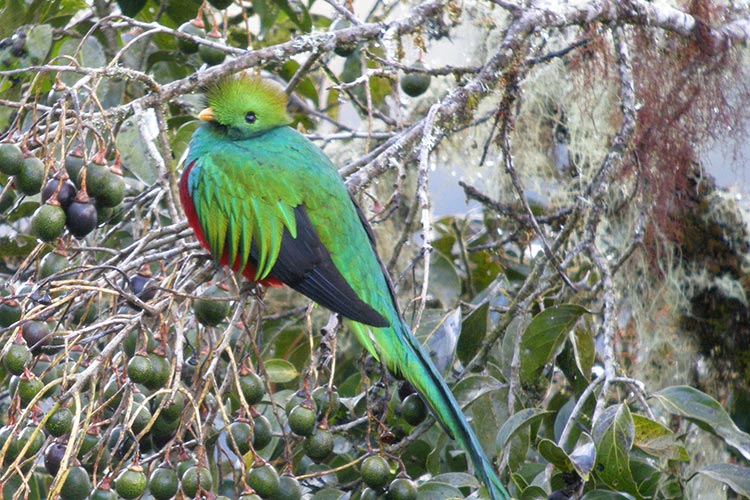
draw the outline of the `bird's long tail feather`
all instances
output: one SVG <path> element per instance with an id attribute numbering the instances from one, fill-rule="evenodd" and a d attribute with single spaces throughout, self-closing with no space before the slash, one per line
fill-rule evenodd
<path id="1" fill-rule="evenodd" d="M 435 417 L 452 437 L 467 451 L 477 475 L 481 478 L 487 489 L 492 500 L 509 500 L 510 496 L 495 473 L 492 465 L 449 388 L 439 373 L 428 355 L 403 321 L 398 319 L 392 327 L 384 328 L 374 328 L 355 323 L 352 325 L 360 340 L 369 332 L 373 336 L 362 344 L 376 346 L 377 355 L 394 375 L 411 383 L 422 397 Z"/>

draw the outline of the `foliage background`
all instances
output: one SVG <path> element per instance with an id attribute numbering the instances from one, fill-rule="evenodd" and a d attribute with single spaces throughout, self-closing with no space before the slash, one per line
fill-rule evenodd
<path id="1" fill-rule="evenodd" d="M 226 10 L 192 0 L 105 2 L 10 0 L 1 5 L 0 118 L 4 138 L 43 160 L 50 179 L 80 143 L 87 164 L 100 153 L 121 166 L 127 190 L 122 205 L 99 212 L 99 227 L 84 239 L 65 234 L 50 245 L 29 235 L 30 218 L 39 205 L 39 196 L 21 196 L 11 178 L 1 175 L 0 253 L 6 306 L 21 307 L 23 317 L 2 327 L 3 354 L 8 352 L 26 322 L 45 321 L 53 342 L 34 356 L 21 378 L 43 380 L 44 388 L 30 405 L 20 401 L 19 378 L 4 374 L 5 428 L 11 437 L 37 428 L 46 448 L 57 442 L 67 446 L 63 464 L 85 463 L 94 485 L 117 476 L 134 461 L 149 470 L 166 459 L 176 462 L 191 457 L 212 468 L 214 491 L 236 499 L 244 490 L 247 471 L 266 461 L 297 479 L 310 498 L 361 498 L 363 489 L 357 469 L 365 455 L 381 452 L 389 457 L 393 474 L 402 472 L 419 481 L 421 498 L 482 497 L 463 455 L 432 421 L 411 427 L 400 414 L 402 388 L 383 374 L 329 314 L 285 290 L 257 290 L 211 263 L 187 229 L 176 194 L 180 158 L 197 124 L 200 86 L 239 70 L 259 71 L 282 82 L 291 94 L 295 123 L 332 157 L 374 225 L 382 256 L 397 283 L 405 316 L 429 347 L 515 498 L 733 498 L 750 495 L 748 400 L 748 235 L 742 211 L 701 168 L 702 152 L 715 140 L 743 142 L 747 138 L 749 8 L 743 2 L 605 2 L 552 3 L 485 1 L 404 3 L 271 0 L 232 3 Z M 69 466 L 53 477 L 34 453 L 10 453 L 12 437 L 0 449 L 4 498 L 52 498 L 60 490 Z M 322 387 L 338 390 L 341 408 L 318 414 L 320 426 L 334 437 L 334 452 L 311 460 L 303 440 L 289 431 L 285 409 Z M 270 445 L 243 455 L 226 435 L 230 422 L 263 413 L 275 435 Z M 229 319 L 212 328 L 196 322 L 191 304 L 212 282 L 228 287 Z M 131 382 L 126 367 L 136 352 L 167 360 L 166 380 L 149 388 Z M 179 48 L 191 38 L 177 28 L 197 15 L 220 36 L 192 40 L 220 52 L 220 64 Z M 234 394 L 244 371 L 257 371 L 267 383 L 264 402 L 249 406 Z M 58 439 L 41 431 L 58 404 L 73 409 L 74 429 Z M 432 76 L 428 91 L 416 98 L 404 94 L 400 81 L 417 74 Z M 80 450 L 87 432 L 104 443 L 101 460 Z M 175 420 L 160 415 L 178 393 L 187 402 Z M 122 433 L 137 439 L 137 454 L 116 453 Z M 132 287 L 138 272 L 150 278 L 151 295 Z M 58 268 L 44 269 L 58 255 Z"/>

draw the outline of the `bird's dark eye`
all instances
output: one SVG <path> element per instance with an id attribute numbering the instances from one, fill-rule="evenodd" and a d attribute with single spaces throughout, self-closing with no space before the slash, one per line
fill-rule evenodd
<path id="1" fill-rule="evenodd" d="M 251 111 L 250 111 L 245 114 L 245 121 L 249 124 L 254 124 L 257 118 L 255 113 Z"/>

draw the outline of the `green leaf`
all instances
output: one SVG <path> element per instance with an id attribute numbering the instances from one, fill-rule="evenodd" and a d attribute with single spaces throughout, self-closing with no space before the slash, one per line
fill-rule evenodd
<path id="1" fill-rule="evenodd" d="M 738 494 L 746 497 L 750 497 L 750 468 L 737 465 L 720 463 L 709 465 L 699 470 L 698 473 L 706 475 L 716 480 L 724 483 L 734 490 Z"/>
<path id="2" fill-rule="evenodd" d="M 5 38 L 11 34 L 15 28 L 23 23 L 23 17 L 25 10 L 25 2 L 21 0 L 5 0 L 5 6 L 0 9 L 0 15 L 3 17 L 4 21 L 0 27 L 0 38 Z"/>
<path id="3" fill-rule="evenodd" d="M 488 393 L 501 389 L 503 386 L 498 380 L 490 376 L 476 375 L 470 375 L 461 379 L 453 388 L 454 395 L 457 401 L 463 406 L 472 402 Z"/>
<path id="4" fill-rule="evenodd" d="M 34 237 L 24 234 L 18 234 L 14 236 L 6 236 L 0 237 L 0 254 L 4 257 L 24 257 L 30 254 L 32 250 L 36 247 L 37 242 Z"/>
<path id="5" fill-rule="evenodd" d="M 548 462 L 553 465 L 562 472 L 570 472 L 573 470 L 573 466 L 566 452 L 552 441 L 545 438 L 538 443 L 538 450 L 541 456 Z"/>
<path id="6" fill-rule="evenodd" d="M 571 337 L 576 363 L 581 373 L 589 380 L 591 371 L 596 355 L 594 339 L 592 332 L 584 328 L 575 328 Z"/>
<path id="7" fill-rule="evenodd" d="M 444 473 L 435 476 L 432 480 L 433 481 L 449 484 L 457 488 L 467 487 L 470 488 L 475 488 L 479 486 L 479 482 L 475 476 L 471 474 L 460 472 L 452 472 L 450 473 Z"/>
<path id="8" fill-rule="evenodd" d="M 158 178 L 157 159 L 153 157 L 158 151 L 154 142 L 156 122 L 153 110 L 145 110 L 139 114 L 130 117 L 123 122 L 115 140 L 118 150 L 121 154 L 121 159 L 125 168 L 132 173 L 140 180 L 147 185 L 153 184 Z"/>
<path id="9" fill-rule="evenodd" d="M 312 497 L 312 500 L 339 500 L 343 498 L 348 495 L 342 491 L 336 489 L 330 488 L 326 488 L 316 492 Z"/>
<path id="10" fill-rule="evenodd" d="M 432 480 L 419 485 L 417 499 L 420 500 L 446 500 L 458 498 L 463 498 L 463 495 L 459 489 L 449 484 Z"/>
<path id="11" fill-rule="evenodd" d="M 597 474 L 601 481 L 616 490 L 626 491 L 640 498 L 640 494 L 631 473 L 629 455 L 634 439 L 634 426 L 632 417 L 627 405 L 621 404 L 607 408 L 594 423 L 593 432 L 592 432 L 597 451 Z"/>
<path id="12" fill-rule="evenodd" d="M 107 66 L 107 58 L 103 47 L 99 41 L 94 37 L 88 37 L 81 48 L 79 40 L 69 38 L 63 41 L 58 50 L 59 55 L 67 55 L 75 58 L 82 66 L 90 68 L 101 68 Z M 73 73 L 62 73 L 60 79 L 67 85 L 72 85 L 79 80 L 80 75 Z"/>
<path id="13" fill-rule="evenodd" d="M 311 78 L 306 76 L 298 84 L 295 89 L 295 93 L 303 96 L 317 103 L 319 99 L 317 90 Z M 286 82 L 290 81 L 300 67 L 299 63 L 293 59 L 288 59 L 277 72 Z"/>
<path id="14" fill-rule="evenodd" d="M 530 385 L 535 383 L 545 365 L 551 361 L 564 341 L 567 335 L 586 309 L 580 306 L 571 304 L 564 304 L 548 308 L 534 317 L 524 332 L 521 341 L 521 382 Z"/>
<path id="15" fill-rule="evenodd" d="M 498 432 L 496 440 L 496 449 L 503 450 L 514 434 L 522 428 L 539 421 L 554 412 L 547 411 L 537 408 L 527 408 L 517 412 L 507 419 Z"/>
<path id="16" fill-rule="evenodd" d="M 451 261 L 437 253 L 432 256 L 430 264 L 430 277 L 429 290 L 441 303 L 446 308 L 452 307 L 458 302 L 460 295 L 461 285 L 457 270 Z"/>
<path id="17" fill-rule="evenodd" d="M 45 62 L 48 54 L 52 45 L 52 39 L 53 35 L 51 26 L 47 24 L 32 26 L 27 33 L 26 48 L 32 63 L 37 64 Z"/>
<path id="18" fill-rule="evenodd" d="M 580 500 L 633 500 L 634 497 L 628 494 L 621 492 L 617 492 L 609 490 L 593 490 L 586 493 Z"/>
<path id="19" fill-rule="evenodd" d="M 461 320 L 461 314 L 460 307 L 446 313 L 440 310 L 426 310 L 432 312 L 428 315 L 424 315 L 416 334 L 419 341 L 427 350 L 430 357 L 440 373 L 444 373 L 452 366 L 458 338 Z"/>
<path id="20" fill-rule="evenodd" d="M 180 126 L 179 127 L 171 140 L 171 147 L 175 158 L 180 159 L 186 151 L 193 134 L 201 124 L 199 120 L 191 119 L 192 120 Z"/>
<path id="21" fill-rule="evenodd" d="M 202 5 L 202 0 L 169 0 L 166 4 L 166 11 L 169 18 L 173 20 L 175 27 L 195 17 L 198 9 Z M 253 2 L 253 6 L 255 6 L 257 2 Z"/>
<path id="22" fill-rule="evenodd" d="M 592 437 L 587 433 L 582 433 L 573 451 L 568 455 L 571 462 L 577 473 L 585 481 L 587 482 L 596 462 L 596 448 Z"/>
<path id="23" fill-rule="evenodd" d="M 117 3 L 121 10 L 123 15 L 130 17 L 136 16 L 146 4 L 148 0 L 117 0 Z"/>
<path id="24" fill-rule="evenodd" d="M 684 445 L 677 440 L 675 434 L 668 428 L 660 423 L 638 414 L 632 414 L 635 430 L 634 445 L 646 453 L 653 456 L 670 460 L 683 461 L 689 461 L 690 457 Z"/>
<path id="25" fill-rule="evenodd" d="M 268 375 L 269 381 L 273 383 L 285 383 L 294 380 L 299 374 L 294 365 L 287 361 L 282 359 L 271 359 L 265 362 L 265 369 Z"/>
<path id="26" fill-rule="evenodd" d="M 489 303 L 485 301 L 465 317 L 462 323 L 460 335 L 456 353 L 460 361 L 465 365 L 476 355 L 487 333 L 489 307 Z"/>
<path id="27" fill-rule="evenodd" d="M 272 0 L 287 16 L 299 29 L 306 33 L 310 32 L 312 27 L 312 22 L 309 11 L 300 0 Z"/>
<path id="28" fill-rule="evenodd" d="M 260 37 L 264 36 L 275 24 L 281 10 L 275 2 L 267 0 L 255 0 L 253 3 L 253 7 L 260 17 L 261 28 L 259 34 Z"/>
<path id="29" fill-rule="evenodd" d="M 535 485 L 531 485 L 523 491 L 520 500 L 547 500 L 548 496 L 545 490 L 539 486 Z"/>
<path id="30" fill-rule="evenodd" d="M 714 398 L 694 388 L 687 386 L 674 386 L 661 390 L 653 396 L 659 400 L 670 413 L 682 416 L 694 422 L 704 429 L 722 438 L 727 444 L 735 449 L 745 458 L 750 460 L 750 435 L 742 431 L 737 427 L 728 414 Z"/>

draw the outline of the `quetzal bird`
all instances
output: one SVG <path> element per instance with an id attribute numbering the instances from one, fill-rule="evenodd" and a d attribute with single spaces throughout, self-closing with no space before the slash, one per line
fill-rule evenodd
<path id="1" fill-rule="evenodd" d="M 288 98 L 275 83 L 242 73 L 222 79 L 206 90 L 207 107 L 198 116 L 205 121 L 192 136 L 180 184 L 180 197 L 189 222 L 201 244 L 218 260 L 251 280 L 268 284 L 283 283 L 343 317 L 362 345 L 394 375 L 411 383 L 446 430 L 469 454 L 476 472 L 488 489 L 493 500 L 505 500 L 509 497 L 452 394 L 431 360 L 400 315 L 393 286 L 376 252 L 374 237 L 368 222 L 351 197 L 338 171 L 322 150 L 289 125 L 291 120 L 286 110 Z"/>

